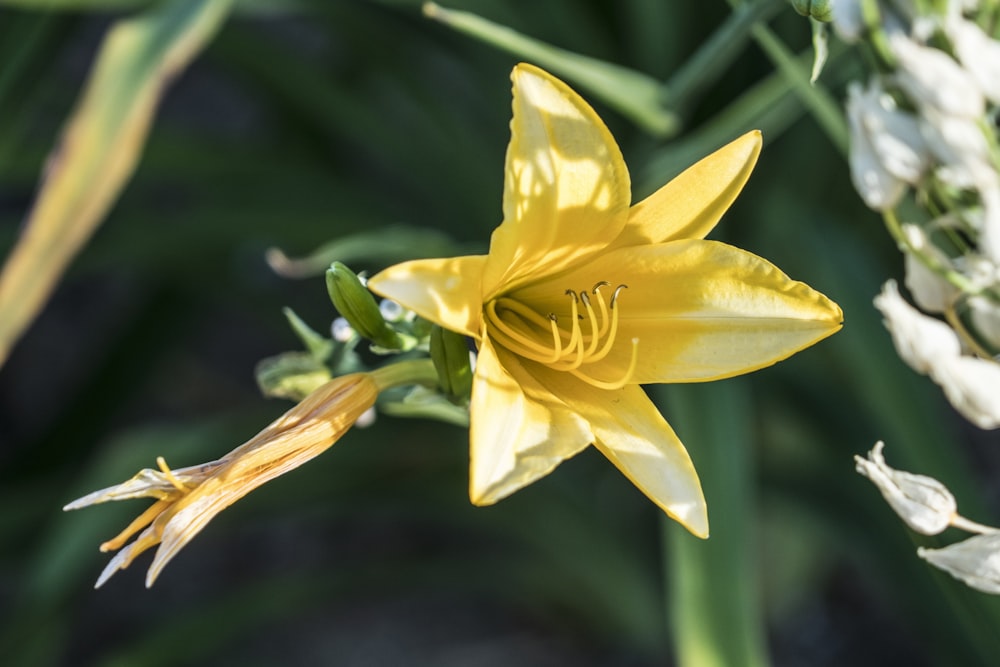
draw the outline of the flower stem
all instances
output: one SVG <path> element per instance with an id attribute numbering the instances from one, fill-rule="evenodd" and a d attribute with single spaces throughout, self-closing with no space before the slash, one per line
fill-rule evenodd
<path id="1" fill-rule="evenodd" d="M 407 360 L 389 364 L 375 370 L 370 373 L 380 392 L 398 386 L 419 384 L 433 387 L 438 385 L 438 374 L 431 359 L 425 359 Z"/>
<path id="2" fill-rule="evenodd" d="M 950 521 L 950 526 L 969 532 L 981 534 L 995 533 L 1000 531 L 999 529 L 975 522 L 956 514 Z"/>
<path id="3" fill-rule="evenodd" d="M 757 0 L 734 8 L 727 18 L 690 58 L 686 60 L 663 86 L 662 95 L 668 105 L 678 111 L 692 106 L 696 102 L 700 92 L 731 67 L 732 63 L 742 55 L 754 25 L 771 17 L 785 4 L 781 0 Z"/>

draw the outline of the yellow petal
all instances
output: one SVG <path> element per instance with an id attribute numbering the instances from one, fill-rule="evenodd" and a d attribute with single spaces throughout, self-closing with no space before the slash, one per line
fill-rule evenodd
<path id="1" fill-rule="evenodd" d="M 571 457 L 591 443 L 592 437 L 586 422 L 543 388 L 513 356 L 503 353 L 503 360 L 485 335 L 478 356 L 472 393 L 470 434 L 471 446 L 470 479 L 470 500 L 477 505 L 492 504 L 549 473 L 563 460 Z"/>
<path id="2" fill-rule="evenodd" d="M 836 304 L 804 283 L 791 280 L 774 265 L 748 252 L 716 241 L 684 240 L 649 246 L 624 248 L 607 253 L 583 269 L 560 278 L 558 287 L 578 288 L 606 279 L 612 285 L 625 284 L 616 304 L 620 319 L 615 347 L 605 360 L 581 368 L 592 377 L 610 382 L 624 376 L 632 356 L 631 339 L 638 338 L 638 364 L 631 381 L 635 383 L 706 381 L 733 376 L 771 365 L 840 330 L 843 314 Z M 530 302 L 540 312 L 557 311 L 566 297 L 542 297 L 557 290 L 555 284 L 521 290 L 516 297 Z"/>
<path id="3" fill-rule="evenodd" d="M 739 194 L 750 175 L 761 149 L 761 133 L 755 129 L 699 161 L 631 209 L 628 222 L 621 236 L 614 243 L 615 247 L 646 244 L 686 238 L 705 238 Z"/>
<path id="4" fill-rule="evenodd" d="M 504 221 L 493 233 L 483 283 L 485 300 L 538 276 L 558 272 L 605 247 L 618 236 L 626 222 L 631 195 L 628 172 L 617 144 L 599 117 L 583 99 L 562 82 L 536 67 L 520 64 L 513 71 L 513 116 L 505 169 Z"/>
<path id="5" fill-rule="evenodd" d="M 450 330 L 472 337 L 478 336 L 482 309 L 481 288 L 481 277 L 486 260 L 486 256 L 466 256 L 447 259 L 414 260 L 389 267 L 370 279 L 367 284 L 374 293 L 397 302 L 424 318 Z"/>
<path id="6" fill-rule="evenodd" d="M 566 373 L 548 371 L 539 374 L 539 380 L 571 408 L 586 417 L 595 436 L 595 446 L 637 487 L 664 511 L 698 537 L 708 537 L 707 509 L 697 473 L 683 444 L 640 387 L 634 385 L 612 391 L 597 389 L 580 381 Z"/>

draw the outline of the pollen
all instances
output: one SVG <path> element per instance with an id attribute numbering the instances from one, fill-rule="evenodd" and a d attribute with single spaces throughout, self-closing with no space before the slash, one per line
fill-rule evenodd
<path id="1" fill-rule="evenodd" d="M 568 372 L 591 385 L 604 389 L 617 389 L 626 385 L 634 375 L 638 356 L 638 339 L 632 339 L 630 363 L 622 379 L 610 382 L 592 377 L 586 366 L 606 359 L 618 339 L 619 317 L 618 298 L 627 285 L 618 285 L 607 300 L 601 289 L 610 287 L 610 283 L 602 280 L 590 290 L 576 291 L 568 288 L 564 294 L 569 298 L 569 314 L 559 317 L 553 313 L 542 315 L 524 303 L 509 297 L 501 297 L 488 302 L 485 312 L 489 334 L 495 341 L 519 356 L 546 365 L 554 370 Z"/>

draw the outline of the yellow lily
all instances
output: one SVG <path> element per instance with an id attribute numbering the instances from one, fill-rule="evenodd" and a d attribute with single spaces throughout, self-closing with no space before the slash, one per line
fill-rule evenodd
<path id="1" fill-rule="evenodd" d="M 761 150 L 760 132 L 750 132 L 697 163 L 645 200 L 631 207 L 630 178 L 620 150 L 604 124 L 586 102 L 561 81 L 533 66 L 522 64 L 514 68 L 512 135 L 506 158 L 502 224 L 492 234 L 489 255 L 410 261 L 389 268 L 370 279 L 368 287 L 446 328 L 472 337 L 479 348 L 471 401 L 471 452 L 470 499 L 477 505 L 491 504 L 550 472 L 554 467 L 592 443 L 660 508 L 701 538 L 708 535 L 707 513 L 700 483 L 686 449 L 638 384 L 705 381 L 729 377 L 768 366 L 838 331 L 843 313 L 831 300 L 749 252 L 704 238 L 742 189 Z"/>

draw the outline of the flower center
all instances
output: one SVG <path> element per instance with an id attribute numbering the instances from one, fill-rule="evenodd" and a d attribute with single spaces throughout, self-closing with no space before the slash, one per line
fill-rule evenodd
<path id="1" fill-rule="evenodd" d="M 569 290 L 565 293 L 570 299 L 569 315 L 561 318 L 552 312 L 544 316 L 517 300 L 507 297 L 496 298 L 486 305 L 485 313 L 491 338 L 517 355 L 543 364 L 555 370 L 568 372 L 591 385 L 606 389 L 617 389 L 626 385 L 634 374 L 637 362 L 638 339 L 633 338 L 629 365 L 622 379 L 610 382 L 594 378 L 584 366 L 603 360 L 610 352 L 617 338 L 619 318 L 618 297 L 627 285 L 618 285 L 607 302 L 601 290 L 611 284 L 601 280 L 590 292 Z"/>

